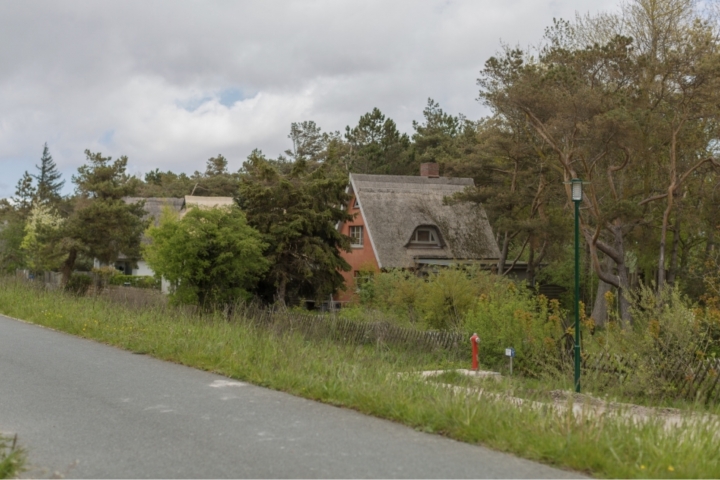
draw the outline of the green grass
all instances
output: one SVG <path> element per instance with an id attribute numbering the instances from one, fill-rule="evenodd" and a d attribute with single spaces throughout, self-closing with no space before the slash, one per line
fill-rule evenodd
<path id="1" fill-rule="evenodd" d="M 25 469 L 24 468 L 26 458 L 24 450 L 17 446 L 17 438 L 7 438 L 0 435 L 0 479 L 14 478 Z"/>
<path id="2" fill-rule="evenodd" d="M 720 456 L 717 449 L 718 422 L 687 424 L 684 428 L 665 430 L 658 421 L 635 425 L 620 417 L 612 416 L 578 418 L 552 410 L 513 406 L 505 402 L 452 391 L 412 375 L 397 376 L 398 372 L 427 369 L 458 368 L 457 364 L 431 356 L 398 352 L 388 348 L 339 345 L 326 341 L 310 341 L 297 334 L 279 333 L 280 329 L 259 329 L 242 322 L 229 323 L 219 316 L 198 317 L 172 308 L 131 309 L 97 298 L 79 298 L 57 292 L 42 291 L 10 279 L 0 279 L 0 313 L 123 348 L 335 405 L 342 406 L 470 443 L 479 444 L 549 464 L 602 477 L 650 478 L 720 478 Z"/>

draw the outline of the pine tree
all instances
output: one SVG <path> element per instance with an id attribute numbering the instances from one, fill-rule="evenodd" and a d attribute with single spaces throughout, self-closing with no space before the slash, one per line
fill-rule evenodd
<path id="1" fill-rule="evenodd" d="M 31 176 L 37 180 L 37 186 L 36 197 L 40 202 L 44 203 L 56 201 L 60 198 L 60 191 L 65 184 L 65 180 L 60 180 L 61 174 L 57 169 L 57 167 L 49 152 L 47 144 L 45 142 L 40 165 L 36 165 L 39 174 Z"/>
<path id="2" fill-rule="evenodd" d="M 15 196 L 12 199 L 15 209 L 20 215 L 23 218 L 27 217 L 32 207 L 33 201 L 36 195 L 37 190 L 33 184 L 33 176 L 26 171 L 25 171 L 22 177 L 18 182 L 16 186 Z"/>

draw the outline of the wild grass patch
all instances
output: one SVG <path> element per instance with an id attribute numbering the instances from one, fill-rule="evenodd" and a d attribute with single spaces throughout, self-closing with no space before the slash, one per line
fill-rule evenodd
<path id="1" fill-rule="evenodd" d="M 13 478 L 20 474 L 24 470 L 26 458 L 25 450 L 19 446 L 17 442 L 17 436 L 9 437 L 0 435 L 0 479 Z"/>

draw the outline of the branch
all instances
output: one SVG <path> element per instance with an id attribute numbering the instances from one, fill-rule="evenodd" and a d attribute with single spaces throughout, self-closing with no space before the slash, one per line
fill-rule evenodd
<path id="1" fill-rule="evenodd" d="M 612 165 L 608 167 L 607 174 L 609 183 L 615 200 L 619 199 L 618 198 L 617 192 L 613 181 L 612 174 L 617 171 L 621 170 L 625 168 L 629 162 L 630 156 L 629 149 L 626 147 L 621 147 L 625 153 L 625 160 L 623 164 L 619 166 Z"/>
<path id="2" fill-rule="evenodd" d="M 519 253 L 516 257 L 513 262 L 503 274 L 503 276 L 508 274 L 515 266 L 520 257 L 524 251 L 525 248 L 529 241 L 530 237 L 530 235 L 528 235 Z"/>

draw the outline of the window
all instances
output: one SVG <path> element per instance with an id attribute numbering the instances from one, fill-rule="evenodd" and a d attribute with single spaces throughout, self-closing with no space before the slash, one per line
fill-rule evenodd
<path id="1" fill-rule="evenodd" d="M 431 227 L 421 227 L 416 229 L 412 236 L 410 241 L 410 245 L 419 246 L 440 246 L 439 235 L 436 229 Z"/>
<path id="2" fill-rule="evenodd" d="M 363 226 L 349 226 L 349 235 L 351 238 L 351 247 L 363 247 Z"/>
<path id="3" fill-rule="evenodd" d="M 353 201 L 353 208 L 356 209 L 360 208 L 360 206 L 357 197 L 355 197 Z"/>

